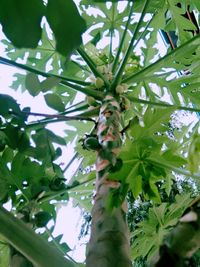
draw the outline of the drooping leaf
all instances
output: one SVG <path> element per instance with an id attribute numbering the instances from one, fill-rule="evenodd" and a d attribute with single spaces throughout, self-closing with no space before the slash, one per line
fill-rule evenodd
<path id="1" fill-rule="evenodd" d="M 2 24 L 4 33 L 12 42 L 16 47 L 21 48 L 25 47 L 28 48 L 36 48 L 37 45 L 41 37 L 42 30 L 40 25 L 42 17 L 44 14 L 44 6 L 42 0 L 32 0 L 28 1 L 24 0 L 16 1 L 18 0 L 1 0 L 0 5 L 0 21 Z M 13 29 L 14 26 L 14 31 Z"/>
<path id="2" fill-rule="evenodd" d="M 26 75 L 25 84 L 26 88 L 32 96 L 37 96 L 41 90 L 40 83 L 40 82 L 37 75 L 33 73 L 30 73 Z"/>
<path id="3" fill-rule="evenodd" d="M 24 132 L 20 132 L 18 144 L 18 149 L 20 152 L 24 152 L 30 147 L 30 143 L 29 136 Z"/>
<path id="4" fill-rule="evenodd" d="M 46 94 L 44 97 L 46 102 L 48 106 L 56 110 L 61 112 L 65 110 L 65 106 L 62 101 L 59 95 L 54 93 L 52 94 Z"/>
<path id="5" fill-rule="evenodd" d="M 46 16 L 49 23 L 54 33 L 56 40 L 56 47 L 57 51 L 64 55 L 65 57 L 69 57 L 72 51 L 76 48 L 81 44 L 81 34 L 86 30 L 85 22 L 80 16 L 76 7 L 75 3 L 71 0 L 66 1 L 62 0 L 55 1 L 53 0 L 49 0 L 47 6 L 47 12 Z"/>
<path id="6" fill-rule="evenodd" d="M 20 173 L 22 168 L 22 165 L 25 159 L 25 156 L 21 153 L 17 153 L 13 159 L 11 166 L 11 171 L 17 178 L 17 175 L 19 180 Z"/>
<path id="7" fill-rule="evenodd" d="M 8 95 L 4 94 L 0 94 L 0 115 L 7 116 L 11 113 L 8 111 L 12 111 L 17 114 L 21 114 L 19 113 L 21 112 L 19 106 L 14 98 Z"/>
<path id="8" fill-rule="evenodd" d="M 49 90 L 58 85 L 61 80 L 62 79 L 60 79 L 56 77 L 48 77 L 48 78 L 41 82 L 40 87 L 41 85 L 41 89 L 44 93 L 45 92 Z"/>
<path id="9" fill-rule="evenodd" d="M 46 133 L 48 137 L 51 142 L 54 142 L 61 145 L 65 146 L 66 144 L 66 142 L 64 138 L 60 136 L 56 135 L 56 134 L 49 130 L 47 130 Z"/>
<path id="10" fill-rule="evenodd" d="M 51 216 L 48 212 L 41 211 L 39 212 L 36 214 L 35 214 L 34 218 L 34 222 L 36 225 L 36 226 L 40 228 L 41 227 L 45 227 L 49 221 L 49 219 L 50 221 L 52 217 Z"/>
<path id="11" fill-rule="evenodd" d="M 11 162 L 14 156 L 14 152 L 11 148 L 7 147 L 4 151 L 2 155 L 2 157 L 5 162 Z"/>
<path id="12" fill-rule="evenodd" d="M 0 176 L 1 182 L 6 184 L 9 183 L 7 184 L 12 184 L 14 182 L 12 174 L 8 167 L 7 168 L 6 161 L 5 163 L 1 157 L 0 159 Z"/>
<path id="13" fill-rule="evenodd" d="M 12 124 L 8 124 L 4 131 L 5 135 L 6 133 L 7 138 L 7 142 L 8 146 L 12 148 L 12 149 L 16 149 L 18 147 L 19 137 L 19 132 L 20 132 L 18 128 L 18 127 L 13 126 Z"/>

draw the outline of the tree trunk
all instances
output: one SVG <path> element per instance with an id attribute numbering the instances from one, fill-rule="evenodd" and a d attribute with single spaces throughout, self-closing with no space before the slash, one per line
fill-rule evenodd
<path id="1" fill-rule="evenodd" d="M 106 206 L 106 202 L 107 202 L 110 190 L 118 188 L 121 184 L 117 181 L 108 180 L 109 171 L 117 164 L 117 156 L 120 150 L 122 142 L 121 140 L 120 125 L 120 108 L 118 102 L 111 96 L 107 96 L 104 101 L 100 111 L 99 121 L 97 128 L 97 134 L 99 142 L 101 146 L 97 153 L 96 168 L 96 194 L 92 211 L 92 222 L 91 235 L 87 250 L 86 265 L 88 267 L 130 267 L 132 266 L 129 254 L 129 242 L 128 227 L 126 221 L 126 215 L 124 206 L 124 202 L 120 207 L 114 207 L 110 212 Z"/>

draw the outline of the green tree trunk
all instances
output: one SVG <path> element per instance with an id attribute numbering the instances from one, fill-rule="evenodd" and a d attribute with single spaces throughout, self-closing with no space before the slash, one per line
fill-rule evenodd
<path id="1" fill-rule="evenodd" d="M 110 191 L 119 188 L 121 182 L 108 179 L 109 172 L 117 165 L 117 156 L 120 150 L 122 142 L 121 140 L 120 125 L 120 108 L 118 102 L 111 96 L 107 96 L 103 103 L 100 112 L 99 120 L 97 128 L 97 135 L 101 147 L 98 151 L 96 163 L 96 193 L 94 201 L 94 205 L 92 211 L 92 222 L 91 235 L 87 251 L 86 266 L 89 267 L 130 267 L 132 266 L 129 253 L 130 248 L 129 243 L 128 227 L 126 221 L 125 205 L 124 203 L 118 207 L 114 207 L 111 212 L 107 206 Z"/>

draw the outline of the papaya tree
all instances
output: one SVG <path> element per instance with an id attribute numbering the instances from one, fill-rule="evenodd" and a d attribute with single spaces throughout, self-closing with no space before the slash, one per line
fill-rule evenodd
<path id="1" fill-rule="evenodd" d="M 40 267 L 73 266 L 81 266 L 68 255 L 69 247 L 61 241 L 62 236 L 54 237 L 52 233 L 55 225 L 57 204 L 67 202 L 71 197 L 84 210 L 91 213 L 91 233 L 86 254 L 86 266 L 122 267 L 145 266 L 147 262 L 152 266 L 186 266 L 187 262 L 199 249 L 200 219 L 198 194 L 200 173 L 199 163 L 200 157 L 200 144 L 198 114 L 200 110 L 199 90 L 200 86 L 199 77 L 200 64 L 199 57 L 200 40 L 198 19 L 200 4 L 198 0 L 146 0 L 124 1 L 82 0 L 78 1 L 68 0 L 19 0 L 0 0 L 0 22 L 5 36 L 1 41 L 5 48 L 5 56 L 0 58 L 0 63 L 16 69 L 15 79 L 11 85 L 12 89 L 27 92 L 34 98 L 36 108 L 38 96 L 42 97 L 53 113 L 34 112 L 34 107 L 23 107 L 14 98 L 7 94 L 0 94 L 0 223 L 2 266 L 36 266 Z M 74 145 L 74 153 L 71 158 L 62 156 L 68 144 Z M 181 123 L 181 113 L 192 119 L 190 124 Z M 76 161 L 76 170 L 71 177 L 67 176 L 67 172 Z M 189 185 L 187 189 L 181 190 L 179 185 L 181 178 Z M 64 135 L 56 133 L 57 125 L 63 129 Z M 129 229 L 127 222 L 127 215 L 133 226 Z M 9 212 L 4 208 L 7 202 L 11 207 Z M 145 210 L 145 217 L 141 216 L 141 210 Z M 53 223 L 54 227 L 49 227 L 48 221 Z"/>

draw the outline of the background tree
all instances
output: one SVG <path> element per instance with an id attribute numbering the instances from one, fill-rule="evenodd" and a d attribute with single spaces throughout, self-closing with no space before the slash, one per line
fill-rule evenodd
<path id="1" fill-rule="evenodd" d="M 49 0 L 45 3 L 41 0 L 1 0 L 0 5 L 0 20 L 3 31 L 8 39 L 2 40 L 6 48 L 7 58 L 0 57 L 0 63 L 26 71 L 17 75 L 12 88 L 27 91 L 34 97 L 42 93 L 47 106 L 55 110 L 55 114 L 36 113 L 28 107 L 22 109 L 11 96 L 0 94 L 0 198 L 2 205 L 11 200 L 12 208 L 10 212 L 0 207 L 0 232 L 2 236 L 3 266 L 79 266 L 66 253 L 70 250 L 66 244 L 60 244 L 61 237 L 53 238 L 49 245 L 45 238 L 52 237 L 53 228 L 49 230 L 46 225 L 52 219 L 55 223 L 56 215 L 55 203 L 68 200 L 69 196 L 75 199 L 88 211 L 93 199 L 91 235 L 86 256 L 86 266 L 144 266 L 147 262 L 154 266 L 184 266 L 200 246 L 199 235 L 199 200 L 192 201 L 199 191 L 198 181 L 199 177 L 200 140 L 198 130 L 198 121 L 187 126 L 171 127 L 178 110 L 194 113 L 199 112 L 199 47 L 200 41 L 198 23 L 194 19 L 200 8 L 199 1 L 192 0 L 146 1 L 100 1 L 81 0 L 76 4 L 71 0 Z M 59 161 L 63 147 L 70 143 L 75 143 L 75 152 L 70 162 L 63 169 Z M 161 30 L 167 35 L 171 45 L 163 56 L 158 48 L 158 35 Z M 57 136 L 47 125 L 60 121 L 66 122 L 65 137 Z M 64 174 L 77 157 L 80 163 L 74 176 L 67 180 Z M 191 186 L 180 193 L 180 177 Z M 129 245 L 130 240 L 126 217 L 128 211 L 129 226 L 135 231 L 131 234 L 132 246 Z M 33 232 L 42 226 L 46 231 L 38 236 Z M 87 39 L 82 45 L 81 35 L 85 32 Z M 81 93 L 81 101 L 77 103 L 77 95 Z M 31 116 L 42 117 L 33 121 Z M 96 178 L 95 196 L 93 184 Z M 138 211 L 140 216 L 132 215 Z M 128 209 L 126 202 L 128 194 Z"/>

